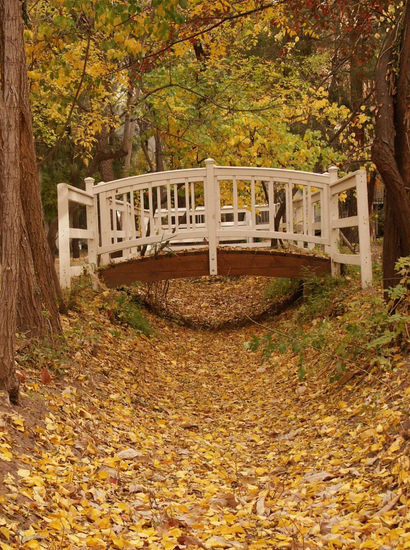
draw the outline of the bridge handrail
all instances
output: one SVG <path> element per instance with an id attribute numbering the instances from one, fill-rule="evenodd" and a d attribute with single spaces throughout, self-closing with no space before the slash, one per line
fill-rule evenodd
<path id="1" fill-rule="evenodd" d="M 162 184 L 169 180 L 172 184 L 177 183 L 184 183 L 186 178 L 190 179 L 194 177 L 194 181 L 199 181 L 203 180 L 206 174 L 206 168 L 191 168 L 189 169 L 185 169 L 156 172 L 132 176 L 107 182 L 100 182 L 93 186 L 93 194 L 99 194 L 103 192 L 116 191 L 120 192 L 125 188 L 131 186 L 135 189 L 146 188 L 147 184 L 153 186 Z"/>
<path id="2" fill-rule="evenodd" d="M 317 187 L 323 188 L 329 184 L 329 174 L 319 174 L 301 171 L 284 169 L 260 167 L 242 167 L 220 166 L 214 165 L 215 176 L 219 179 L 237 177 L 247 180 L 254 178 L 260 181 L 264 179 L 273 179 L 278 183 L 287 183 L 292 182 L 295 184 L 317 184 Z"/>

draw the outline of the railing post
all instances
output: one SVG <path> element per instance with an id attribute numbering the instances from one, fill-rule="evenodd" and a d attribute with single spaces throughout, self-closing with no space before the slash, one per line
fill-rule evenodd
<path id="1" fill-rule="evenodd" d="M 69 230 L 69 209 L 68 186 L 64 183 L 59 183 L 57 186 L 58 210 L 58 237 L 59 259 L 59 272 L 60 284 L 62 288 L 70 288 L 71 275 L 70 274 L 70 245 Z"/>
<path id="2" fill-rule="evenodd" d="M 371 249 L 370 232 L 368 207 L 367 184 L 367 176 L 365 170 L 359 170 L 356 175 L 357 210 L 358 218 L 358 226 L 359 240 L 361 275 L 361 279 L 362 289 L 372 285 L 372 268 Z"/>
<path id="3" fill-rule="evenodd" d="M 214 168 L 215 164 L 214 159 L 209 158 L 205 160 L 206 168 L 205 191 L 206 221 L 206 225 L 208 233 L 207 237 L 209 249 L 209 271 L 210 275 L 217 275 L 217 239 L 216 235 L 217 225 L 217 207 L 216 203 L 218 195 L 217 190 L 217 185 Z"/>
<path id="4" fill-rule="evenodd" d="M 92 233 L 92 237 L 88 239 L 88 261 L 92 269 L 97 267 L 97 257 L 98 235 L 98 224 L 97 203 L 97 199 L 93 191 L 94 184 L 95 180 L 91 177 L 87 177 L 84 181 L 85 181 L 85 189 L 87 193 L 93 197 L 93 206 L 86 206 L 87 230 Z"/>
<path id="5" fill-rule="evenodd" d="M 328 168 L 329 176 L 329 192 L 328 196 L 329 204 L 328 226 L 329 244 L 329 252 L 331 260 L 331 272 L 333 276 L 340 276 L 341 272 L 341 264 L 334 261 L 334 257 L 339 251 L 339 229 L 333 227 L 334 222 L 339 219 L 339 201 L 338 194 L 332 194 L 332 184 L 336 183 L 338 178 L 338 168 L 334 166 Z"/>
<path id="6" fill-rule="evenodd" d="M 100 224 L 101 242 L 101 246 L 105 246 L 111 244 L 111 211 L 110 206 L 108 203 L 109 193 L 105 192 L 100 192 L 98 196 L 100 212 Z M 100 265 L 107 265 L 110 261 L 110 256 L 108 253 L 100 254 Z M 114 216 L 114 210 L 113 213 Z"/>

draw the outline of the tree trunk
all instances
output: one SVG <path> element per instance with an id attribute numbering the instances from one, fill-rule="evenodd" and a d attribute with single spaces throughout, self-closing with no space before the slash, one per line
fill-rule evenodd
<path id="1" fill-rule="evenodd" d="M 0 129 L 0 181 L 1 203 L 0 207 L 1 219 L 0 226 L 1 238 L 0 323 L 0 389 L 6 390 L 12 403 L 18 403 L 19 386 L 14 367 L 14 348 L 17 317 L 17 307 L 19 264 L 19 245 L 21 230 L 20 175 L 19 108 L 19 100 L 21 88 L 20 76 L 21 56 L 15 37 L 19 32 L 19 20 L 21 16 L 21 6 L 17 0 L 0 0 L 0 46 L 1 60 Z"/>
<path id="2" fill-rule="evenodd" d="M 20 22 L 17 39 L 20 52 L 21 64 L 19 68 L 21 83 L 20 108 L 20 152 L 21 198 L 24 222 L 27 232 L 27 236 L 31 253 L 31 259 L 21 254 L 21 262 L 27 262 L 34 267 L 36 291 L 40 294 L 43 314 L 47 321 L 40 329 L 32 319 L 36 318 L 38 313 L 34 310 L 25 312 L 30 316 L 25 319 L 25 326 L 30 328 L 31 333 L 44 337 L 47 333 L 61 332 L 58 303 L 63 304 L 61 291 L 50 249 L 48 245 L 44 222 L 33 134 L 31 108 L 29 100 L 29 89 L 23 35 L 23 25 L 20 12 Z M 21 280 L 21 284 L 25 284 L 29 287 L 34 284 L 31 280 Z M 32 290 L 19 289 L 26 295 Z M 21 3 L 14 1 L 19 5 L 21 10 Z"/>
<path id="3" fill-rule="evenodd" d="M 56 217 L 57 218 L 53 218 L 49 224 L 47 232 L 47 239 L 53 258 L 56 258 L 58 254 L 58 249 L 56 243 L 57 236 L 58 230 L 58 218 Z"/>
<path id="4" fill-rule="evenodd" d="M 14 369 L 14 345 L 16 328 L 40 337 L 61 330 L 59 319 L 58 303 L 61 293 L 45 232 L 34 144 L 23 34 L 22 7 L 20 0 L 0 0 L 0 92 L 0 244 L 1 248 L 0 319 L 0 387 L 8 392 L 12 403 L 18 402 L 18 383 Z"/>
<path id="5" fill-rule="evenodd" d="M 410 177 L 409 164 L 410 160 L 409 129 L 410 120 L 408 116 L 409 108 L 410 48 L 410 2 L 408 1 L 401 18 L 391 29 L 377 64 L 375 81 L 378 110 L 376 122 L 376 136 L 372 153 L 373 160 L 384 182 L 386 189 L 385 227 L 384 231 L 383 262 L 384 287 L 386 289 L 394 285 L 399 280 L 393 268 L 398 258 L 410 255 Z M 397 76 L 392 70 L 396 56 L 399 60 Z"/>

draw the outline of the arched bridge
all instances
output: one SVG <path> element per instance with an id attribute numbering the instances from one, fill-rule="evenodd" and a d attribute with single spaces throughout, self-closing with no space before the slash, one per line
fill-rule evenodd
<path id="1" fill-rule="evenodd" d="M 85 191 L 65 184 L 58 184 L 60 282 L 63 287 L 70 287 L 71 277 L 82 272 L 83 264 L 74 265 L 70 255 L 70 240 L 78 239 L 87 243 L 87 263 L 94 267 L 105 267 L 99 274 L 108 285 L 127 284 L 137 280 L 152 281 L 171 278 L 221 274 L 232 275 L 263 275 L 277 277 L 301 277 L 306 273 L 338 273 L 342 264 L 360 265 L 362 287 L 371 285 L 372 280 L 366 172 L 361 170 L 338 179 L 336 167 L 323 174 L 269 168 L 227 167 L 216 166 L 212 159 L 207 159 L 205 168 L 190 169 L 152 173 L 96 184 L 92 178 L 85 178 Z M 345 253 L 340 231 L 344 228 L 355 228 L 359 247 L 358 253 Z M 82 209 L 83 227 L 71 228 L 72 203 L 77 205 L 77 212 Z M 342 206 L 348 192 L 356 202 L 354 211 L 345 216 Z M 284 252 L 269 250 L 272 244 L 280 242 L 290 248 Z M 317 250 L 327 257 L 314 255 Z"/>

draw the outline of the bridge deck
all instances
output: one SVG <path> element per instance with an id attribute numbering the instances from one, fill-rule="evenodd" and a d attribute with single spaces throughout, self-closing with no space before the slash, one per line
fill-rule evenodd
<path id="1" fill-rule="evenodd" d="M 323 275 L 331 272 L 331 263 L 329 259 L 312 255 L 286 251 L 241 249 L 237 250 L 219 248 L 218 253 L 218 275 L 238 275 L 301 278 L 306 278 L 307 274 Z M 209 275 L 209 255 L 208 250 L 190 250 L 169 254 L 144 257 L 110 265 L 99 272 L 99 276 L 107 286 L 111 288 L 123 285 L 129 285 L 136 281 L 149 282 L 171 279 L 196 277 Z"/>

